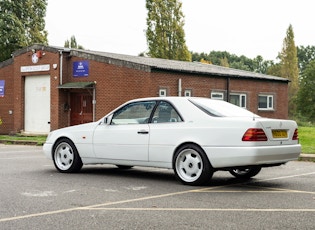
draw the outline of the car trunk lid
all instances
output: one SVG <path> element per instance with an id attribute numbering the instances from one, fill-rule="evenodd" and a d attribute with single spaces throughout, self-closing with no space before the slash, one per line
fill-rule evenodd
<path id="1" fill-rule="evenodd" d="M 257 119 L 263 128 L 267 137 L 268 137 L 268 140 L 272 142 L 277 141 L 281 141 L 282 144 L 295 144 L 297 140 L 292 140 L 298 138 L 294 136 L 298 133 L 295 133 L 297 126 L 296 122 L 291 120 L 272 119 L 262 118 L 257 118 Z"/>

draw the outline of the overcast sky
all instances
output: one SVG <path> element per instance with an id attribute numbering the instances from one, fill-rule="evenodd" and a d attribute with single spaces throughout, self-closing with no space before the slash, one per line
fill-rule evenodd
<path id="1" fill-rule="evenodd" d="M 311 0 L 201 0 L 182 0 L 182 10 L 185 16 L 185 25 L 186 43 L 190 51 L 196 52 L 225 51 L 238 55 L 244 55 L 250 58 L 260 55 L 266 60 L 276 60 L 277 55 L 281 50 L 288 26 L 292 24 L 295 36 L 295 42 L 297 46 L 315 46 L 315 32 L 314 28 L 315 18 L 314 8 Z M 145 33 L 147 13 L 144 0 L 48 0 L 46 19 L 46 29 L 48 33 L 49 46 L 63 46 L 65 41 L 73 35 L 76 37 L 78 44 L 82 45 L 85 49 L 123 54 L 137 55 L 142 52 L 147 51 L 147 46 Z"/>

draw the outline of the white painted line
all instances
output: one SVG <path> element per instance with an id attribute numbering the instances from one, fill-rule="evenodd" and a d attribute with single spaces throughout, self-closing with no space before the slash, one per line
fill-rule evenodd
<path id="1" fill-rule="evenodd" d="M 247 208 L 243 209 L 230 209 L 210 208 L 159 208 L 153 207 L 155 208 L 83 208 L 81 209 L 94 210 L 111 210 L 118 211 L 116 210 L 125 211 L 213 211 L 232 212 L 241 212 L 239 211 L 246 212 L 315 212 L 315 209 L 251 209 Z"/>
<path id="2" fill-rule="evenodd" d="M 310 175 L 314 175 L 315 173 L 315 172 L 311 172 L 309 173 L 299 174 L 295 175 L 285 176 L 273 178 L 266 179 L 262 179 L 258 180 L 259 182 L 262 181 L 268 181 L 277 180 L 291 178 L 297 177 Z"/>
<path id="3" fill-rule="evenodd" d="M 184 194 L 196 192 L 205 192 L 211 190 L 238 185 L 236 184 L 230 184 L 228 185 L 218 186 L 210 188 L 196 189 L 178 192 L 162 194 L 160 195 L 150 196 L 132 199 L 111 202 L 80 207 L 72 208 L 46 212 L 36 213 L 27 215 L 19 216 L 4 218 L 0 219 L 0 222 L 4 222 L 35 217 L 50 215 L 83 210 L 143 210 L 141 211 L 149 210 L 178 211 L 220 211 L 239 212 L 243 211 L 250 212 L 315 212 L 315 209 L 217 209 L 219 208 L 213 209 L 205 209 L 191 208 L 187 209 L 183 208 L 146 208 L 148 209 L 142 208 L 139 209 L 135 208 L 107 208 L 103 206 L 108 206 L 120 204 L 130 203 L 140 201 L 155 199 Z M 310 172 L 312 173 L 307 173 L 281 177 L 265 179 L 257 180 L 258 182 L 263 181 L 267 181 L 283 179 L 315 174 L 315 172 Z M 239 184 L 245 184 L 244 183 L 237 183 Z"/>

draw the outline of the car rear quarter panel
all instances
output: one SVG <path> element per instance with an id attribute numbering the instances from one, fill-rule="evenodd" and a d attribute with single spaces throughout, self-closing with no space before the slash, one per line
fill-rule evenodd
<path id="1" fill-rule="evenodd" d="M 225 118 L 212 118 L 205 121 L 176 123 L 158 124 L 150 124 L 150 139 L 149 160 L 160 162 L 172 162 L 173 156 L 177 147 L 185 143 L 194 143 L 200 146 L 206 153 L 212 166 L 216 168 L 236 166 L 283 163 L 292 160 L 296 160 L 300 154 L 301 148 L 297 141 L 285 143 L 285 142 L 270 140 L 263 142 L 243 142 L 242 137 L 248 128 L 262 128 L 261 123 L 252 119 L 245 119 L 241 118 L 237 119 Z"/>
<path id="2" fill-rule="evenodd" d="M 184 143 L 195 143 L 203 148 L 210 147 L 233 147 L 237 146 L 240 147 L 244 145 L 241 141 L 242 137 L 246 130 L 246 125 L 239 124 L 225 119 L 216 119 L 205 122 L 186 122 L 158 124 L 150 124 L 150 136 L 149 159 L 151 161 L 159 161 L 172 162 L 173 154 L 176 148 Z"/>

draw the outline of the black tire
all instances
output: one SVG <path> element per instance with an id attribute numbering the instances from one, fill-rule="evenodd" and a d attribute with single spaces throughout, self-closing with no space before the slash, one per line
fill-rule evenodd
<path id="1" fill-rule="evenodd" d="M 120 169 L 127 170 L 127 169 L 131 169 L 133 166 L 119 165 L 115 165 Z"/>
<path id="2" fill-rule="evenodd" d="M 65 138 L 58 140 L 54 146 L 52 155 L 53 157 L 54 164 L 56 168 L 59 172 L 66 173 L 72 173 L 80 171 L 82 167 L 82 161 L 75 146 L 72 141 L 66 138 Z"/>
<path id="3" fill-rule="evenodd" d="M 238 168 L 230 170 L 229 171 L 234 177 L 244 179 L 248 179 L 255 176 L 261 171 L 261 167 L 259 166 L 251 166 L 253 167 L 242 168 Z"/>
<path id="4" fill-rule="evenodd" d="M 202 185 L 211 179 L 213 174 L 213 170 L 207 157 L 203 150 L 200 147 L 193 144 L 186 144 L 178 149 L 175 154 L 173 160 L 173 169 L 175 173 L 176 178 L 184 184 L 193 186 Z"/>

